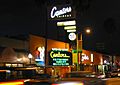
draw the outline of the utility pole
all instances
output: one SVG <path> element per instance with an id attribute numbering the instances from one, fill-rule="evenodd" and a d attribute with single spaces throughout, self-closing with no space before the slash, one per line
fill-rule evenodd
<path id="1" fill-rule="evenodd" d="M 47 43 L 48 33 L 48 23 L 47 10 L 47 2 L 45 2 L 45 15 L 46 13 L 45 20 L 45 71 L 44 71 L 46 74 L 46 68 L 47 66 L 46 67 L 47 63 L 47 47 L 48 47 Z"/>

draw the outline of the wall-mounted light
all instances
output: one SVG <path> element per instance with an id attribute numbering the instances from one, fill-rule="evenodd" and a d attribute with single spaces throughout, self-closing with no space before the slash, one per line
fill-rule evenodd
<path id="1" fill-rule="evenodd" d="M 29 52 L 28 57 L 30 60 L 30 65 L 33 57 L 31 53 L 30 54 Z"/>
<path id="2" fill-rule="evenodd" d="M 17 61 L 19 62 L 23 59 L 20 58 L 18 58 Z"/>

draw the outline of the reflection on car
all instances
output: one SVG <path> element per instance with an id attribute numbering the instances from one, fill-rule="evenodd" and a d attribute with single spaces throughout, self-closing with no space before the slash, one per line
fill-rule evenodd
<path id="1" fill-rule="evenodd" d="M 68 85 L 66 84 L 77 85 L 104 85 L 104 83 L 101 79 L 97 78 L 97 77 L 96 73 L 88 71 L 72 71 L 74 72 L 65 73 L 65 75 L 63 77 L 53 84 L 51 85 L 66 85 L 64 84 Z"/>
<path id="2" fill-rule="evenodd" d="M 78 72 L 74 72 L 66 73 L 64 77 L 67 78 L 81 78 L 92 77 L 96 77 L 96 75 L 95 74 L 88 71 L 80 71 Z"/>
<path id="3" fill-rule="evenodd" d="M 97 73 L 89 71 L 72 71 L 74 72 L 66 73 L 64 76 L 64 77 L 69 78 L 105 78 L 105 74 L 101 73 Z"/>
<path id="4" fill-rule="evenodd" d="M 105 75 L 106 73 L 106 78 L 116 77 L 120 77 L 120 71 L 115 70 L 117 71 L 106 72 Z"/>

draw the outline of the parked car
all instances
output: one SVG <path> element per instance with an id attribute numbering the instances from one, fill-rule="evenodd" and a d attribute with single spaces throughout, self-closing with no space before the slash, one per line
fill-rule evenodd
<path id="1" fill-rule="evenodd" d="M 92 78 L 105 78 L 105 74 L 103 73 L 99 73 L 88 71 L 75 71 L 68 73 L 64 74 L 64 77 L 76 77 L 74 78 L 79 77 L 79 78 L 83 77 L 82 78 L 84 77 L 87 78 L 85 77 L 89 78 L 87 77 Z"/>
<path id="2" fill-rule="evenodd" d="M 105 73 L 106 77 L 107 78 L 116 77 L 120 77 L 120 71 L 116 71 L 118 70 L 114 71 L 108 72 Z"/>
<path id="3" fill-rule="evenodd" d="M 52 77 L 48 74 L 44 74 L 46 73 L 41 74 L 37 74 L 36 71 L 37 70 L 33 67 L 14 67 L 16 68 L 11 68 L 8 73 L 8 69 L 6 70 L 0 70 L 0 76 L 1 74 L 0 79 L 0 85 L 51 85 L 52 82 L 56 80 L 57 79 L 51 78 Z"/>

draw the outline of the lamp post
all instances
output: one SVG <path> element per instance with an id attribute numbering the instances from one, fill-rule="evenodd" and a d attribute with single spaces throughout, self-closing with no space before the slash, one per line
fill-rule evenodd
<path id="1" fill-rule="evenodd" d="M 79 63 L 80 65 L 80 70 L 83 70 L 81 69 L 82 59 L 82 33 L 80 33 L 80 41 L 79 38 L 79 34 L 77 32 L 76 37 L 76 42 L 77 46 L 76 44 L 77 48 L 76 46 L 77 54 L 77 70 L 79 70 Z"/>
<path id="2" fill-rule="evenodd" d="M 30 61 L 30 65 L 31 64 L 32 58 L 33 57 L 31 53 L 30 54 L 29 52 L 28 57 Z"/>
<path id="3" fill-rule="evenodd" d="M 80 70 L 83 70 L 82 57 L 82 52 L 83 38 L 82 33 L 81 33 L 77 33 L 76 36 L 76 42 L 77 46 L 76 44 L 77 48 L 76 46 L 77 54 L 77 70 L 79 70 L 79 63 L 80 65 Z M 90 34 L 91 32 L 91 31 L 90 27 L 86 27 L 85 32 L 85 33 Z M 79 38 L 79 34 L 80 34 L 80 40 Z"/>

